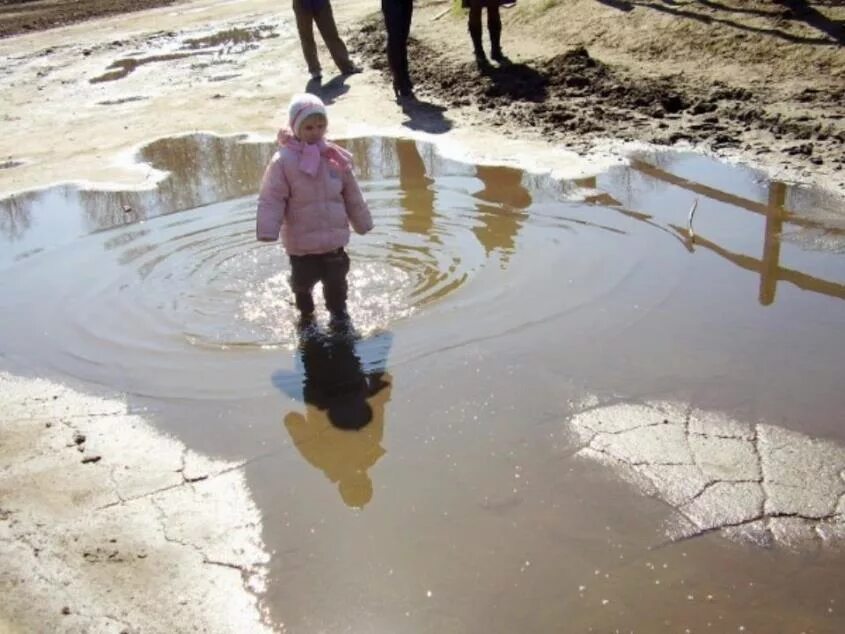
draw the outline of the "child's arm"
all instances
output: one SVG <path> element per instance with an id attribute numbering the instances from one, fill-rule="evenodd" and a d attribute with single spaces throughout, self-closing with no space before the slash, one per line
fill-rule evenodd
<path id="1" fill-rule="evenodd" d="M 283 224 L 288 200 L 290 196 L 290 189 L 284 171 L 282 162 L 277 155 L 267 167 L 263 177 L 257 204 L 256 232 L 258 241 L 274 242 L 278 239 L 282 224 Z"/>
<path id="2" fill-rule="evenodd" d="M 344 201 L 348 218 L 355 232 L 362 235 L 370 231 L 373 227 L 373 222 L 370 211 L 352 171 L 351 170 L 343 173 L 343 185 L 342 194 Z"/>

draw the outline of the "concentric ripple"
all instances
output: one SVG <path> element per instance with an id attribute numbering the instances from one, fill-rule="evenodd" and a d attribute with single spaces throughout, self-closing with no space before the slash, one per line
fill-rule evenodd
<path id="1" fill-rule="evenodd" d="M 296 313 L 288 284 L 289 264 L 281 246 L 258 243 L 254 237 L 255 193 L 272 146 L 236 139 L 198 136 L 159 140 L 142 150 L 141 156 L 169 175 L 154 192 L 87 192 L 64 186 L 3 201 L 9 248 L 5 253 L 6 272 L 2 276 L 3 348 L 28 359 L 35 357 L 61 371 L 151 394 L 227 393 L 244 388 L 238 380 L 221 380 L 215 373 L 230 373 L 235 364 L 261 362 L 268 350 L 296 347 Z M 349 306 L 356 331 L 363 336 L 383 330 L 456 293 L 493 260 L 506 269 L 532 200 L 518 170 L 502 167 L 478 167 L 444 160 L 430 147 L 403 139 L 358 139 L 347 142 L 356 157 L 356 170 L 377 227 L 366 236 L 354 235 L 348 249 L 352 259 Z M 322 307 L 319 284 L 314 295 Z M 56 217 L 66 231 L 56 231 Z"/>
<path id="2" fill-rule="evenodd" d="M 840 239 L 840 230 L 816 219 L 799 217 L 772 204 L 741 196 L 762 197 L 741 183 L 733 194 L 668 172 L 654 159 L 589 180 L 569 182 L 524 173 L 511 167 L 470 165 L 445 159 L 432 146 L 408 140 L 371 138 L 346 141 L 356 159 L 355 169 L 374 216 L 375 229 L 365 236 L 352 236 L 349 307 L 356 331 L 364 338 L 384 330 L 402 329 L 401 352 L 393 351 L 391 363 L 434 354 L 438 350 L 522 330 L 557 318 L 572 333 L 618 333 L 659 314 L 660 307 L 687 282 L 696 253 L 710 251 L 737 266 L 738 276 L 760 270 L 760 303 L 773 304 L 778 287 L 798 286 L 822 297 L 845 298 L 840 259 L 832 252 L 809 252 L 786 245 L 775 251 L 769 237 L 776 223 L 788 223 Z M 159 140 L 142 149 L 139 157 L 167 175 L 154 190 L 139 192 L 92 192 L 61 186 L 0 201 L 0 322 L 0 354 L 27 364 L 145 395 L 190 398 L 234 398 L 272 391 L 269 378 L 283 365 L 293 365 L 297 316 L 288 284 L 289 264 L 282 247 L 255 241 L 255 195 L 273 145 L 245 139 L 199 135 Z M 690 192 L 716 201 L 702 202 L 697 217 L 695 246 L 680 226 L 692 201 Z M 743 254 L 760 244 L 759 216 L 780 213 L 766 223 L 761 264 Z M 671 164 L 676 173 L 694 172 L 701 163 L 681 158 Z M 698 270 L 701 280 L 723 275 L 717 265 Z M 318 286 L 315 290 L 320 320 L 326 322 Z M 728 216 L 727 203 L 740 211 Z"/>

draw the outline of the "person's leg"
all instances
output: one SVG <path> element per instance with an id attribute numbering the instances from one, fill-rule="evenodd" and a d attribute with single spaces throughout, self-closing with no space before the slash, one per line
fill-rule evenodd
<path id="1" fill-rule="evenodd" d="M 350 60 L 347 48 L 338 33 L 330 1 L 326 0 L 315 14 L 315 21 L 323 39 L 336 65 L 342 73 L 347 74 L 359 71 Z"/>
<path id="2" fill-rule="evenodd" d="M 346 305 L 348 291 L 347 276 L 350 265 L 349 257 L 343 249 L 339 249 L 338 251 L 322 255 L 323 273 L 322 278 L 324 298 L 328 310 L 334 319 L 342 320 L 348 318 Z"/>
<path id="3" fill-rule="evenodd" d="M 382 0 L 381 4 L 387 38 L 387 57 L 393 80 L 394 96 L 400 97 L 401 73 L 400 49 L 401 29 L 401 15 L 397 0 Z"/>
<path id="4" fill-rule="evenodd" d="M 410 93 L 413 88 L 413 83 L 410 76 L 408 61 L 408 40 L 410 33 L 413 11 L 413 0 L 401 0 L 402 8 L 402 19 L 400 39 L 400 64 L 401 70 L 400 79 L 402 86 L 406 92 Z"/>
<path id="5" fill-rule="evenodd" d="M 303 319 L 310 319 L 315 309 L 312 293 L 313 287 L 320 278 L 320 262 L 313 256 L 299 256 L 291 255 L 289 258 L 291 266 L 290 285 L 294 295 L 296 307 L 300 312 Z"/>
<path id="6" fill-rule="evenodd" d="M 483 48 L 481 14 L 482 8 L 485 0 L 469 0 L 469 6 L 468 29 L 473 44 L 474 54 L 479 65 L 485 65 L 487 61 Z"/>
<path id="7" fill-rule="evenodd" d="M 488 29 L 491 43 L 491 57 L 498 62 L 504 61 L 505 57 L 501 48 L 501 33 L 502 29 L 499 0 L 486 0 Z"/>
<path id="8" fill-rule="evenodd" d="M 296 21 L 297 29 L 303 53 L 309 72 L 312 76 L 318 76 L 321 72 L 321 67 L 317 53 L 317 49 L 313 32 L 313 24 L 314 16 L 302 0 L 293 0 L 293 9 Z"/>

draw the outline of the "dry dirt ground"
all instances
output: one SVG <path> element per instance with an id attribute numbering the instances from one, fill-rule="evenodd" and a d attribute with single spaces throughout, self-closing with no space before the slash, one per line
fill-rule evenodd
<path id="1" fill-rule="evenodd" d="M 759 164 L 781 178 L 817 182 L 842 192 L 845 188 L 845 4 L 837 0 L 519 0 L 515 8 L 504 10 L 504 48 L 513 63 L 479 70 L 473 60 L 463 12 L 446 0 L 416 2 L 411 45 L 411 65 L 420 98 L 448 111 L 451 120 L 484 126 L 512 137 L 545 137 L 577 151 L 587 151 L 606 140 L 641 141 L 670 145 L 685 144 Z M 173 0 L 0 0 L 0 37 L 67 24 L 99 16 L 178 3 Z M 371 18 L 352 28 L 350 46 L 366 65 L 386 72 L 383 28 L 375 1 Z"/>

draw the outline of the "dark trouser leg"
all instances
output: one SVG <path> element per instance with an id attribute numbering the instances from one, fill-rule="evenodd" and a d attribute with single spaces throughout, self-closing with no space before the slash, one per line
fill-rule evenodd
<path id="1" fill-rule="evenodd" d="M 324 299 L 328 310 L 333 317 L 345 317 L 348 287 L 347 278 L 350 264 L 349 257 L 343 249 L 321 256 L 323 265 L 322 278 Z"/>
<path id="2" fill-rule="evenodd" d="M 502 27 L 499 9 L 499 4 L 498 0 L 487 0 L 487 15 L 488 19 L 487 23 L 491 42 L 491 57 L 497 61 L 501 61 L 504 57 L 501 47 L 501 35 Z"/>
<path id="3" fill-rule="evenodd" d="M 402 7 L 402 24 L 400 60 L 402 81 L 404 87 L 410 92 L 413 86 L 410 76 L 409 70 L 407 45 L 411 27 L 413 11 L 413 0 L 403 0 Z"/>
<path id="4" fill-rule="evenodd" d="M 407 52 L 407 40 L 410 28 L 410 11 L 413 5 L 407 0 L 382 0 L 382 9 L 387 35 L 387 57 L 393 80 L 394 92 L 396 96 L 407 95 L 412 87 L 408 73 Z"/>
<path id="5" fill-rule="evenodd" d="M 387 35 L 387 57 L 393 80 L 394 93 L 399 97 L 400 77 L 401 68 L 399 60 L 399 53 L 401 33 L 400 32 L 400 16 L 398 3 L 394 0 L 382 0 L 381 6 Z"/>
<path id="6" fill-rule="evenodd" d="M 486 62 L 486 58 L 483 47 L 482 34 L 481 14 L 484 0 L 470 0 L 469 10 L 468 27 L 473 46 L 475 56 L 479 64 Z"/>
<path id="7" fill-rule="evenodd" d="M 348 51 L 344 43 L 338 33 L 330 2 L 326 0 L 323 6 L 315 15 L 315 21 L 323 39 L 335 63 L 341 72 L 346 73 L 353 69 L 353 65 L 349 57 Z"/>
<path id="8" fill-rule="evenodd" d="M 294 295 L 296 306 L 304 317 L 313 314 L 315 307 L 312 295 L 312 289 L 321 276 L 321 269 L 319 260 L 314 256 L 293 256 L 289 257 L 291 266 L 290 285 Z"/>
<path id="9" fill-rule="evenodd" d="M 297 28 L 304 57 L 310 74 L 320 74 L 321 68 L 318 57 L 316 44 L 314 39 L 313 28 L 314 15 L 305 7 L 300 0 L 293 0 L 293 10 L 295 15 Z"/>

